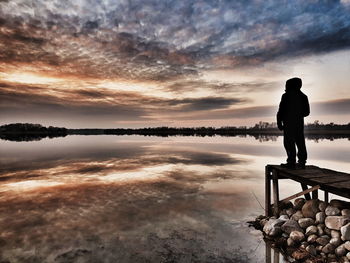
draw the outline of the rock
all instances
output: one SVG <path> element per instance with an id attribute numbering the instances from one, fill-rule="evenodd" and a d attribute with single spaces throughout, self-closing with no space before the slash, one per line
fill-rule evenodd
<path id="1" fill-rule="evenodd" d="M 325 212 L 320 212 L 318 213 L 317 213 L 315 217 L 316 217 L 315 223 L 317 224 L 322 223 L 326 222 L 325 221 L 326 216 Z"/>
<path id="2" fill-rule="evenodd" d="M 268 221 L 268 219 L 261 219 L 263 220 L 259 220 L 261 221 L 259 222 L 261 226 L 262 227 L 266 226 L 265 225 Z"/>
<path id="3" fill-rule="evenodd" d="M 325 234 L 324 228 L 326 227 L 322 224 L 318 224 L 320 225 L 317 225 L 318 235 L 321 236 Z"/>
<path id="4" fill-rule="evenodd" d="M 295 212 L 295 209 L 293 208 L 288 208 L 287 210 L 286 208 L 286 214 L 289 216 L 287 217 L 291 217 Z"/>
<path id="5" fill-rule="evenodd" d="M 340 238 L 341 234 L 340 231 L 335 230 L 331 230 L 331 237 L 334 238 Z"/>
<path id="6" fill-rule="evenodd" d="M 350 241 L 346 241 L 344 244 L 344 248 L 348 250 L 349 252 L 350 250 Z"/>
<path id="7" fill-rule="evenodd" d="M 282 209 L 286 209 L 293 208 L 293 203 L 290 201 L 286 201 L 288 202 L 281 202 L 279 205 L 281 210 Z"/>
<path id="8" fill-rule="evenodd" d="M 341 244 L 341 240 L 340 237 L 333 237 L 335 238 L 331 238 L 329 242 L 331 244 L 335 246 L 339 246 Z"/>
<path id="9" fill-rule="evenodd" d="M 346 256 L 350 261 L 350 253 L 349 251 L 346 255 Z"/>
<path id="10" fill-rule="evenodd" d="M 324 233 L 328 235 L 331 235 L 331 229 L 330 229 L 327 227 L 324 228 Z"/>
<path id="11" fill-rule="evenodd" d="M 322 251 L 323 246 L 319 245 L 317 246 L 316 247 L 317 252 L 318 251 Z"/>
<path id="12" fill-rule="evenodd" d="M 328 216 L 333 216 L 340 215 L 340 210 L 336 207 L 331 206 L 327 206 L 326 211 L 325 209 L 325 214 Z"/>
<path id="13" fill-rule="evenodd" d="M 298 211 L 294 213 L 291 217 L 292 220 L 293 218 L 293 220 L 297 221 L 302 218 L 304 218 L 304 217 L 301 211 L 299 209 Z"/>
<path id="14" fill-rule="evenodd" d="M 306 251 L 310 253 L 312 256 L 316 256 L 317 252 L 316 248 L 312 245 L 308 245 L 306 248 Z"/>
<path id="15" fill-rule="evenodd" d="M 290 234 L 290 238 L 294 241 L 298 243 L 299 242 L 303 241 L 305 238 L 304 234 L 302 233 L 304 232 L 298 231 L 292 231 Z"/>
<path id="16" fill-rule="evenodd" d="M 289 219 L 288 215 L 281 215 L 278 219 L 285 221 L 289 220 Z"/>
<path id="17" fill-rule="evenodd" d="M 298 223 L 300 227 L 305 229 L 306 228 L 309 226 L 313 225 L 315 223 L 314 219 L 310 218 L 302 218 L 298 220 Z"/>
<path id="18" fill-rule="evenodd" d="M 307 226 L 305 233 L 308 237 L 309 235 L 318 233 L 318 230 L 316 226 L 312 225 L 308 227 Z"/>
<path id="19" fill-rule="evenodd" d="M 298 260 L 302 261 L 309 257 L 309 253 L 306 251 L 295 250 L 292 254 L 292 257 L 297 260 L 300 261 Z"/>
<path id="20" fill-rule="evenodd" d="M 345 225 L 340 228 L 341 235 L 341 239 L 344 241 L 350 241 L 350 223 L 349 223 Z"/>
<path id="21" fill-rule="evenodd" d="M 330 239 L 329 237 L 324 235 L 325 236 L 322 236 L 316 239 L 316 243 L 320 244 L 320 245 L 324 246 L 329 243 Z"/>
<path id="22" fill-rule="evenodd" d="M 280 226 L 286 222 L 283 220 L 270 218 L 270 219 L 264 226 L 263 231 L 266 235 L 271 236 L 275 236 L 279 235 L 282 231 Z"/>
<path id="23" fill-rule="evenodd" d="M 305 199 L 303 198 L 298 198 L 294 200 L 294 209 L 298 210 L 302 209 L 302 208 L 305 203 Z"/>
<path id="24" fill-rule="evenodd" d="M 346 255 L 347 251 L 344 247 L 345 246 L 342 245 L 338 246 L 335 250 L 335 255 L 339 257 L 341 257 L 345 255 Z"/>
<path id="25" fill-rule="evenodd" d="M 303 232 L 303 230 L 302 230 L 297 222 L 293 220 L 289 220 L 285 222 L 281 227 L 282 231 L 289 234 L 293 231 L 298 231 Z"/>
<path id="26" fill-rule="evenodd" d="M 350 218 L 342 216 L 327 216 L 325 220 L 325 223 L 326 227 L 327 227 L 334 230 L 340 230 L 341 227 L 346 224 L 350 222 Z"/>
<path id="27" fill-rule="evenodd" d="M 334 199 L 332 199 L 329 204 L 330 205 L 334 207 L 337 207 L 339 209 L 346 209 L 350 208 L 350 203 L 349 203 L 345 201 Z"/>
<path id="28" fill-rule="evenodd" d="M 341 215 L 348 217 L 350 217 L 350 209 L 344 209 L 341 211 Z"/>
<path id="29" fill-rule="evenodd" d="M 312 243 L 316 242 L 316 241 L 318 237 L 317 235 L 313 234 L 309 236 L 308 235 L 307 241 L 308 243 Z"/>
<path id="30" fill-rule="evenodd" d="M 307 218 L 315 218 L 315 216 L 319 211 L 319 207 L 318 209 L 319 204 L 319 200 L 315 199 L 311 199 L 313 200 L 307 200 L 303 206 L 302 209 L 302 214 Z"/>
<path id="31" fill-rule="evenodd" d="M 331 244 L 327 244 L 322 248 L 322 252 L 326 254 L 333 253 L 335 249 L 335 247 Z"/>
<path id="32" fill-rule="evenodd" d="M 296 244 L 296 242 L 292 239 L 289 237 L 287 240 L 287 246 L 290 247 L 294 247 Z"/>
<path id="33" fill-rule="evenodd" d="M 328 206 L 327 203 L 326 203 L 322 201 L 320 201 L 319 206 L 319 210 L 322 212 L 324 212 L 327 206 Z"/>

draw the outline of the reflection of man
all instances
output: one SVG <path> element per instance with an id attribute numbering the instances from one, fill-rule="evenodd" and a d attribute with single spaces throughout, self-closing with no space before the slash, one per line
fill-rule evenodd
<path id="1" fill-rule="evenodd" d="M 298 167 L 304 169 L 307 158 L 307 154 L 304 135 L 304 117 L 308 116 L 310 112 L 308 97 L 302 92 L 300 90 L 302 86 L 302 80 L 299 78 L 293 78 L 286 81 L 285 92 L 282 96 L 277 115 L 277 124 L 279 129 L 284 131 L 284 146 L 288 156 L 286 164 L 281 164 L 281 166 L 293 169 L 296 167 L 296 150 L 295 145 L 298 147 Z"/>

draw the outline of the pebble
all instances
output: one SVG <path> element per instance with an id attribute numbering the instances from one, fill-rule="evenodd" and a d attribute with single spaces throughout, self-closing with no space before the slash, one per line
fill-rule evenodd
<path id="1" fill-rule="evenodd" d="M 327 206 L 326 211 L 325 209 L 325 214 L 328 216 L 333 216 L 340 215 L 340 210 L 336 207 L 331 206 Z"/>
<path id="2" fill-rule="evenodd" d="M 298 210 L 302 209 L 302 208 L 305 203 L 305 199 L 303 198 L 298 198 L 294 200 L 294 209 Z"/>
<path id="3" fill-rule="evenodd" d="M 323 212 L 324 212 L 327 206 L 328 205 L 324 202 L 322 200 L 319 204 L 319 210 Z"/>
<path id="4" fill-rule="evenodd" d="M 341 243 L 342 242 L 340 238 L 338 237 L 334 237 L 336 238 L 331 238 L 329 242 L 331 244 L 335 246 L 339 246 Z"/>
<path id="5" fill-rule="evenodd" d="M 304 240 L 305 238 L 305 236 L 303 232 L 297 231 L 292 231 L 290 234 L 290 238 L 294 241 L 296 242 L 300 242 Z"/>
<path id="6" fill-rule="evenodd" d="M 311 255 L 316 256 L 317 252 L 316 248 L 312 245 L 308 245 L 306 248 L 306 252 L 307 250 Z"/>
<path id="7" fill-rule="evenodd" d="M 328 236 L 322 236 L 316 239 L 316 241 L 317 243 L 323 246 L 327 245 L 329 243 L 330 239 Z"/>
<path id="8" fill-rule="evenodd" d="M 322 248 L 322 252 L 326 254 L 333 253 L 335 249 L 335 247 L 331 244 L 327 244 Z"/>
<path id="9" fill-rule="evenodd" d="M 344 247 L 349 251 L 350 251 L 350 241 L 347 241 L 344 243 Z"/>
<path id="10" fill-rule="evenodd" d="M 350 217 L 350 209 L 343 209 L 341 212 L 342 215 L 345 216 Z"/>
<path id="11" fill-rule="evenodd" d="M 342 245 L 338 246 L 335 250 L 335 252 L 336 256 L 341 257 L 345 255 L 346 255 L 347 251 L 344 247 L 344 245 Z"/>
<path id="12" fill-rule="evenodd" d="M 307 227 L 305 233 L 308 237 L 309 235 L 318 233 L 318 228 L 314 225 L 310 225 L 312 226 Z"/>
<path id="13" fill-rule="evenodd" d="M 341 239 L 344 241 L 350 241 L 350 223 L 349 223 L 345 225 L 340 228 L 341 235 Z"/>
<path id="14" fill-rule="evenodd" d="M 293 220 L 289 220 L 285 222 L 281 227 L 282 231 L 289 234 L 293 231 L 298 231 L 302 232 L 303 231 L 297 222 Z"/>
<path id="15" fill-rule="evenodd" d="M 291 219 L 296 220 L 294 221 L 298 221 L 300 219 L 304 217 L 301 211 L 299 209 L 298 211 L 294 213 L 291 217 Z"/>
<path id="16" fill-rule="evenodd" d="M 303 206 L 302 209 L 302 214 L 307 218 L 315 218 L 315 215 L 320 211 L 319 208 L 319 200 L 315 199 L 311 199 L 313 200 L 307 200 Z"/>
<path id="17" fill-rule="evenodd" d="M 331 230 L 331 237 L 334 238 L 340 238 L 341 234 L 340 235 L 340 231 L 335 230 Z"/>
<path id="18" fill-rule="evenodd" d="M 302 218 L 298 220 L 298 223 L 301 228 L 306 228 L 314 224 L 315 223 L 314 219 L 310 218 Z"/>
<path id="19" fill-rule="evenodd" d="M 318 212 L 320 213 L 317 213 L 315 217 L 316 217 L 316 221 L 315 222 L 316 224 L 323 223 L 324 223 L 326 216 L 327 215 L 323 212 Z"/>
<path id="20" fill-rule="evenodd" d="M 341 216 L 327 216 L 325 220 L 325 223 L 326 227 L 327 227 L 334 230 L 340 230 L 341 227 L 346 224 L 350 222 L 350 218 L 345 217 Z"/>
<path id="21" fill-rule="evenodd" d="M 316 242 L 316 241 L 318 237 L 317 235 L 313 234 L 309 236 L 308 235 L 307 242 L 312 243 Z"/>

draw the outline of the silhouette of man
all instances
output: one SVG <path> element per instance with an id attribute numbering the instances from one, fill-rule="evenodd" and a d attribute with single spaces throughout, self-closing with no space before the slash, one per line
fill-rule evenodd
<path id="1" fill-rule="evenodd" d="M 304 135 L 304 117 L 308 116 L 310 112 L 308 97 L 300 90 L 302 86 L 302 80 L 299 78 L 292 78 L 286 81 L 285 92 L 282 96 L 277 115 L 277 122 L 278 128 L 284 132 L 284 147 L 287 153 L 287 163 L 280 165 L 287 168 L 294 169 L 297 167 L 304 169 L 307 158 L 307 154 Z M 297 145 L 298 153 L 298 164 L 296 167 L 296 147 Z"/>

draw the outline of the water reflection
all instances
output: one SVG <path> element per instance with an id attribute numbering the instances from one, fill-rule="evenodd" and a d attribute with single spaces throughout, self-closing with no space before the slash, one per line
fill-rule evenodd
<path id="1" fill-rule="evenodd" d="M 45 139 L 38 142 L 19 143 L 6 141 L 0 142 L 0 249 L 0 261 L 23 262 L 265 262 L 265 249 L 259 232 L 246 227 L 245 222 L 264 212 L 258 202 L 263 203 L 263 171 L 265 163 L 276 163 L 285 157 L 279 141 L 256 144 L 255 139 L 215 137 L 209 138 L 149 138 L 134 136 L 119 137 L 101 136 L 72 136 L 53 140 Z M 310 152 L 341 151 L 344 159 L 349 158 L 348 145 L 342 140 L 338 146 L 324 143 L 312 145 Z M 323 155 L 327 162 L 335 166 L 347 168 L 349 164 L 341 159 L 336 161 Z M 287 183 L 281 190 L 294 191 Z"/>

